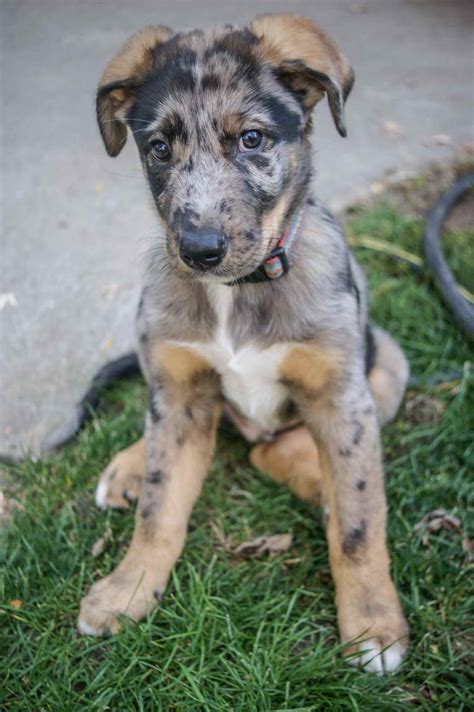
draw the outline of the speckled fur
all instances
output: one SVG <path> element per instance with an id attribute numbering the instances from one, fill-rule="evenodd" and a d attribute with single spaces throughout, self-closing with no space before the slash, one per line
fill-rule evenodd
<path id="1" fill-rule="evenodd" d="M 108 65 L 99 86 L 97 105 L 99 124 L 109 155 L 118 155 L 127 137 L 127 127 L 133 133 L 162 227 L 145 281 L 137 319 L 140 361 L 151 392 L 144 439 L 116 457 L 102 475 L 97 492 L 98 506 L 125 506 L 138 497 L 135 534 L 125 559 L 109 577 L 95 584 L 82 603 L 78 626 L 83 633 L 99 634 L 118 630 L 120 612 L 137 621 L 159 600 L 184 542 L 187 522 L 211 461 L 217 424 L 224 400 L 232 397 L 225 384 L 228 370 L 244 369 L 240 383 L 245 389 L 245 367 L 266 358 L 280 397 L 275 402 L 275 421 L 281 429 L 299 424 L 294 430 L 273 434 L 273 441 L 255 445 L 250 456 L 255 466 L 290 486 L 298 496 L 325 505 L 331 568 L 335 583 L 340 634 L 367 668 L 379 672 L 396 668 L 404 655 L 408 631 L 389 572 L 389 559 L 385 543 L 386 510 L 379 427 L 396 414 L 409 373 L 402 351 L 384 331 L 375 330 L 375 355 L 368 352 L 367 293 L 364 275 L 349 250 L 341 228 L 329 212 L 309 195 L 311 110 L 326 93 L 338 133 L 345 135 L 344 102 L 353 84 L 353 70 L 331 39 L 309 20 L 288 15 L 259 17 L 244 31 L 231 27 L 177 34 L 162 26 L 138 32 Z M 228 238 L 228 251 L 221 263 L 204 274 L 189 268 L 179 257 L 178 244 L 182 232 L 210 227 Z M 303 222 L 289 257 L 291 270 L 282 279 L 262 284 L 239 283 L 265 259 L 299 207 L 304 207 Z M 241 132 L 254 128 L 263 131 L 262 150 L 243 156 L 237 148 Z M 167 140 L 172 156 L 165 164 L 157 161 L 151 146 L 155 140 Z M 242 411 L 235 416 L 245 434 L 253 432 Z"/>

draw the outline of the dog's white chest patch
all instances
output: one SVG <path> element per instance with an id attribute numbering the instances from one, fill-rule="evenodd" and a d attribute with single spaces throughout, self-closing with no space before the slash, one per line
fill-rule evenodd
<path id="1" fill-rule="evenodd" d="M 210 362 L 222 378 L 223 395 L 231 404 L 235 405 L 243 416 L 266 431 L 275 431 L 280 425 L 278 411 L 287 394 L 287 390 L 279 381 L 279 367 L 291 347 L 289 343 L 279 343 L 266 348 L 250 345 L 234 350 L 228 327 L 228 321 L 233 302 L 232 289 L 224 285 L 209 285 L 209 294 L 218 316 L 218 324 L 212 342 L 185 344 L 190 348 L 199 352 L 206 360 Z"/>

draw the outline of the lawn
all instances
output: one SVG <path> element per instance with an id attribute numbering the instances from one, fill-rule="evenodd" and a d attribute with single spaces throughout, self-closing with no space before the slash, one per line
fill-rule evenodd
<path id="1" fill-rule="evenodd" d="M 20 485 L 20 503 L 4 537 L 5 554 L 0 596 L 0 699 L 5 710 L 196 710 L 262 712 L 266 710 L 472 710 L 474 706 L 473 658 L 474 638 L 473 564 L 469 564 L 466 539 L 474 538 L 472 510 L 474 402 L 468 364 L 473 354 L 428 278 L 388 255 L 358 246 L 354 250 L 370 276 L 373 320 L 393 332 L 405 349 L 418 384 L 409 391 L 398 420 L 383 431 L 389 505 L 388 535 L 394 576 L 411 628 L 411 649 L 398 674 L 381 677 L 349 667 L 339 652 L 333 592 L 321 515 L 266 478 L 253 471 L 247 460 L 247 445 L 235 436 L 220 434 L 217 454 L 202 496 L 193 513 L 187 545 L 161 606 L 141 625 L 129 625 L 116 637 L 98 640 L 78 636 L 74 627 L 80 598 L 95 579 L 111 571 L 123 554 L 133 528 L 134 512 L 98 512 L 92 500 L 97 477 L 112 455 L 140 436 L 146 392 L 139 380 L 121 384 L 111 392 L 73 444 L 42 462 L 26 461 L 10 470 Z M 352 212 L 347 221 L 351 241 L 376 237 L 418 254 L 422 223 L 381 204 Z M 221 544 L 225 539 L 233 546 L 260 535 L 292 532 L 294 542 L 288 551 L 273 558 L 243 559 Z M 472 258 L 473 234 L 460 233 L 450 236 L 459 249 L 450 251 L 458 274 L 467 274 L 466 265 Z M 414 528 L 424 515 L 441 507 L 460 521 L 427 536 L 426 528 Z M 422 385 L 428 375 L 459 370 L 460 379 L 438 386 Z M 104 553 L 93 558 L 92 547 L 101 536 L 108 541 Z"/>

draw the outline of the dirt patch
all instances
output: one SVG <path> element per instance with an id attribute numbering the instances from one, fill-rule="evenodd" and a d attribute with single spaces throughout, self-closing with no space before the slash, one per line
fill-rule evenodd
<path id="1" fill-rule="evenodd" d="M 415 216 L 424 218 L 437 199 L 460 177 L 474 170 L 474 144 L 467 144 L 459 149 L 452 161 L 432 163 L 422 174 L 412 175 L 399 179 L 390 175 L 373 185 L 372 195 L 365 200 L 350 207 L 348 211 L 361 206 L 370 208 L 382 199 L 403 214 L 408 213 Z M 453 210 L 446 224 L 448 230 L 464 230 L 471 229 L 474 224 L 474 194 L 472 190 Z"/>

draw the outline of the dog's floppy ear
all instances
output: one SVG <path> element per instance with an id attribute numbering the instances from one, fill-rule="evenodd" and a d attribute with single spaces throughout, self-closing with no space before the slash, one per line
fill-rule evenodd
<path id="1" fill-rule="evenodd" d="M 108 64 L 100 80 L 96 100 L 97 118 L 100 130 L 107 152 L 111 156 L 117 156 L 125 144 L 127 137 L 127 128 L 124 121 L 128 110 L 132 105 L 136 90 L 148 72 L 152 68 L 154 60 L 154 51 L 156 47 L 169 39 L 174 34 L 171 29 L 163 26 L 149 26 L 134 34 L 122 47 Z"/>
<path id="2" fill-rule="evenodd" d="M 310 113 L 316 103 L 326 93 L 333 118 L 338 131 L 342 137 L 347 135 L 344 116 L 344 103 L 352 87 L 354 80 L 354 73 L 347 60 L 331 38 L 309 19 L 292 15 L 262 15 L 255 18 L 250 27 L 252 31 L 259 39 L 259 48 L 263 59 L 271 64 L 280 80 L 297 95 L 306 111 Z"/>

